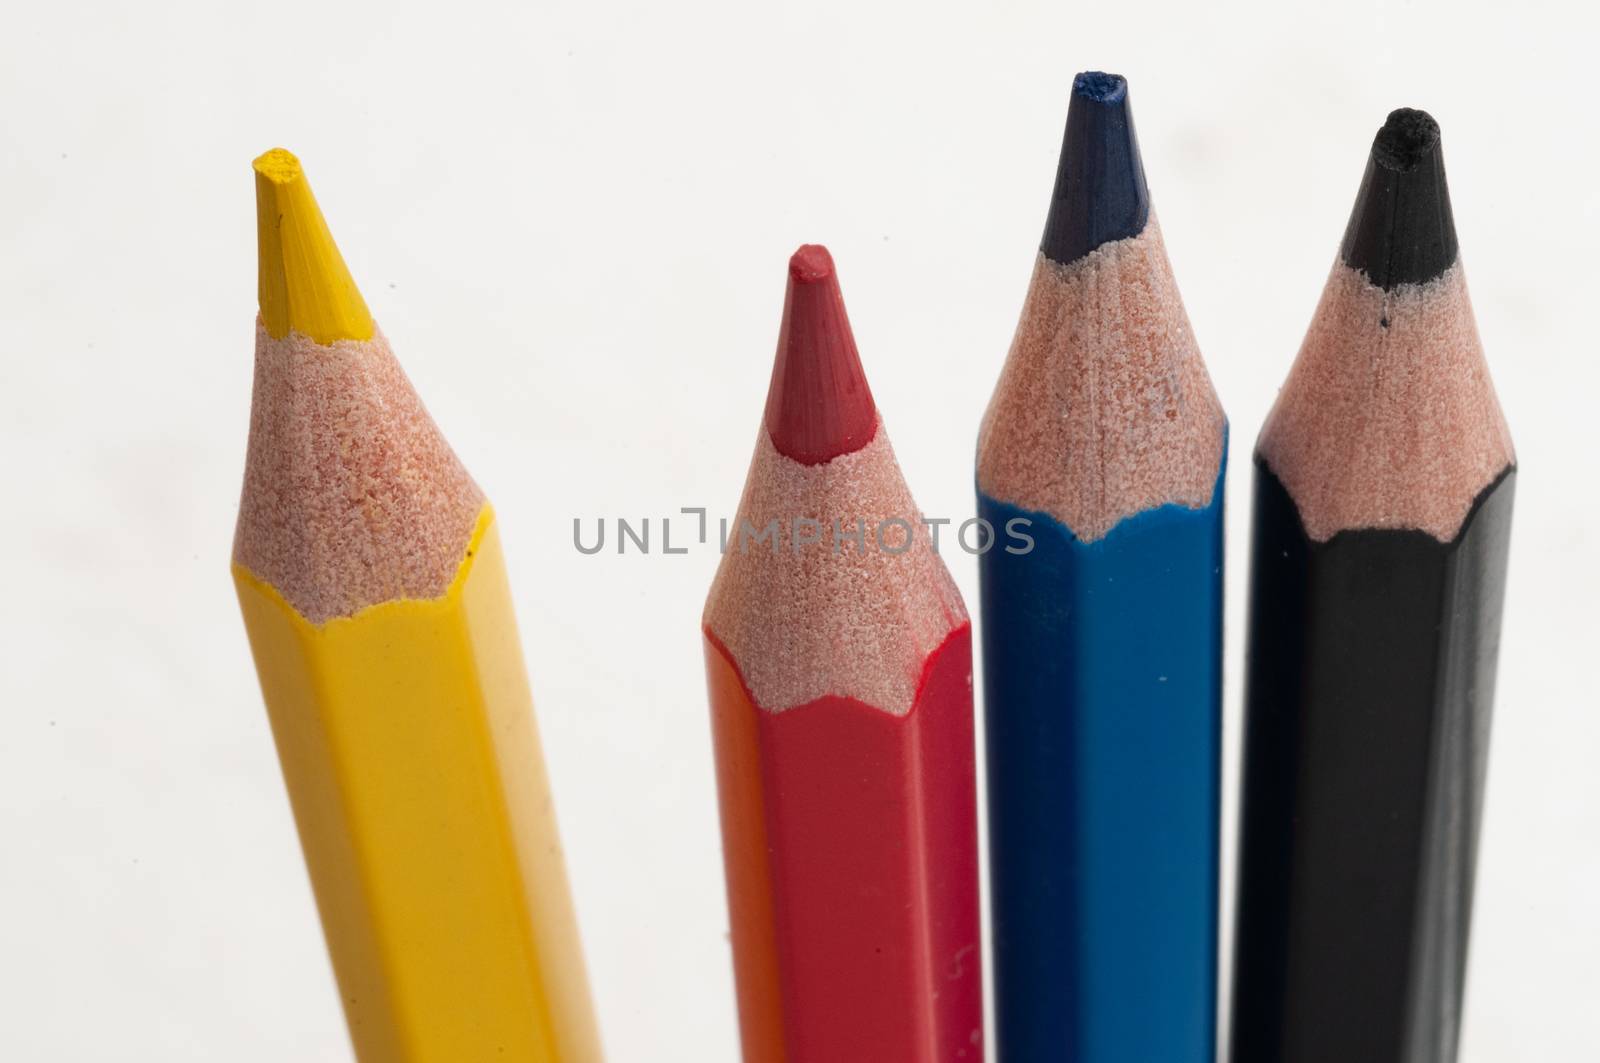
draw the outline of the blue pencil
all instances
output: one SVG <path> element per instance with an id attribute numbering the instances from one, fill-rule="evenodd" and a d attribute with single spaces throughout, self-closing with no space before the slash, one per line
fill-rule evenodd
<path id="1" fill-rule="evenodd" d="M 1022 319 L 980 434 L 977 469 L 978 511 L 995 532 L 980 562 L 998 1047 L 1001 1060 L 1070 1060 L 1076 1063 L 1209 1063 L 1214 1059 L 1220 728 L 1223 491 L 1227 428 L 1177 292 L 1149 199 L 1123 78 L 1090 72 L 1075 80 L 1053 200 Z"/>

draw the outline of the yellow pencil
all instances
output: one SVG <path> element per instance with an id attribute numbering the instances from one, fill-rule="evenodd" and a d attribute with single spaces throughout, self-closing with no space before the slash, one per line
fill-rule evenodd
<path id="1" fill-rule="evenodd" d="M 255 375 L 247 465 L 234 547 L 233 574 L 351 1034 L 361 1063 L 597 1060 L 599 1046 L 493 511 L 434 425 L 372 320 L 293 155 L 279 148 L 255 160 L 260 270 Z"/>

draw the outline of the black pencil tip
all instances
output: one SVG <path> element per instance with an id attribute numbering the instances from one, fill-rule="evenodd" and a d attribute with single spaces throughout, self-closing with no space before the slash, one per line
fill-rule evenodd
<path id="1" fill-rule="evenodd" d="M 1105 243 L 1138 235 L 1144 229 L 1149 213 L 1148 190 L 1129 103 L 1126 79 L 1118 75 L 1087 71 L 1075 77 L 1052 201 L 1040 249 L 1048 258 L 1063 264 L 1075 261 Z"/>
<path id="2" fill-rule="evenodd" d="M 1345 265 L 1366 273 L 1372 284 L 1387 289 L 1406 283 L 1423 283 L 1441 275 L 1457 261 L 1458 247 L 1437 122 L 1424 111 L 1405 108 L 1393 111 L 1374 139 L 1366 170 L 1340 252 Z"/>
<path id="3" fill-rule="evenodd" d="M 1391 112 L 1384 125 L 1376 135 L 1372 150 L 1374 157 L 1387 168 L 1403 172 L 1414 170 L 1427 156 L 1436 151 L 1440 140 L 1440 130 L 1437 122 L 1427 112 L 1409 108 L 1402 108 Z"/>

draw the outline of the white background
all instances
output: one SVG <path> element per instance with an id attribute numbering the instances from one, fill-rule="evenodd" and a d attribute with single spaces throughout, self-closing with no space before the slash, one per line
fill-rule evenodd
<path id="1" fill-rule="evenodd" d="M 1468 1063 L 1600 1059 L 1600 818 L 1595 464 L 1597 166 L 1589 15 L 1574 5 L 1502 4 L 1487 18 L 1446 5 L 1351 2 L 1299 16 L 1280 4 L 918 5 L 893 13 L 856 3 L 430 5 L 8 4 L 0 40 L 0 531 L 6 601 L 0 624 L 0 1056 L 8 1061 L 347 1061 L 347 1040 L 227 570 L 249 401 L 255 280 L 252 156 L 279 143 L 299 153 L 356 278 L 431 410 L 499 509 L 604 1035 L 614 1060 L 733 1060 L 735 1025 L 698 617 L 716 554 L 580 557 L 572 546 L 572 518 L 659 517 L 689 505 L 730 513 L 756 436 L 791 250 L 805 240 L 832 247 L 869 375 L 910 484 L 928 514 L 969 514 L 975 429 L 1013 332 L 1044 217 L 1072 73 L 1091 66 L 1128 74 L 1154 200 L 1193 322 L 1232 421 L 1227 744 L 1237 743 L 1249 445 L 1301 338 L 1341 234 L 1372 134 L 1392 106 L 1429 107 L 1442 123 L 1461 242 L 1484 340 L 1522 462 L 1463 1055 Z M 975 603 L 975 561 L 952 555 L 957 581 Z"/>

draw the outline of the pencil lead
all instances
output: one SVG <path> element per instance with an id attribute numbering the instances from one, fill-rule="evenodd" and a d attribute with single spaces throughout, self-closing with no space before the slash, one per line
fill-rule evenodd
<path id="1" fill-rule="evenodd" d="M 773 445 L 781 454 L 806 465 L 820 464 L 864 447 L 876 434 L 877 411 L 861 365 L 830 253 L 822 245 L 803 245 L 791 258 L 783 318 L 765 411 L 765 424 Z"/>
<path id="2" fill-rule="evenodd" d="M 1364 272 L 1374 286 L 1389 289 L 1401 284 L 1426 282 L 1447 271 L 1457 260 L 1458 247 L 1437 122 L 1425 111 L 1403 108 L 1392 112 L 1375 138 L 1341 248 L 1341 258 L 1348 267 Z"/>
<path id="3" fill-rule="evenodd" d="M 1041 244 L 1043 254 L 1057 263 L 1068 264 L 1111 241 L 1137 236 L 1145 227 L 1149 213 L 1149 195 L 1128 97 L 1127 81 L 1119 75 L 1091 71 L 1078 74 L 1074 81 L 1059 164 L 1051 204 Z"/>
<path id="4" fill-rule="evenodd" d="M 297 157 L 283 148 L 275 148 L 254 159 L 258 230 L 258 296 L 261 318 L 270 336 L 281 338 L 293 330 L 323 345 L 342 339 L 367 340 L 374 335 L 374 322 L 328 228 Z"/>

